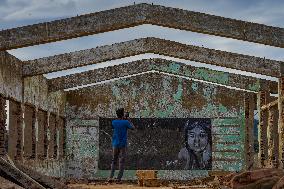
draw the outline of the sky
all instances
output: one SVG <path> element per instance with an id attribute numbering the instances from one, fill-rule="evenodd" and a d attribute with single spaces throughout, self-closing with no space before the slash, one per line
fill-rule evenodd
<path id="1" fill-rule="evenodd" d="M 65 18 L 95 12 L 131 5 L 135 3 L 151 3 L 164 6 L 173 7 L 231 18 L 284 28 L 284 0 L 174 0 L 150 0 L 152 1 L 132 0 L 0 0 L 0 30 Z M 284 59 L 284 49 L 231 39 L 190 32 L 150 25 L 144 25 L 136 27 L 98 34 L 84 37 L 29 47 L 22 48 L 8 51 L 21 60 L 28 60 L 85 49 L 94 48 L 98 46 L 135 39 L 143 37 L 156 37 L 209 48 L 222 50 L 283 61 Z M 214 66 L 152 54 L 145 54 L 136 56 L 89 66 L 74 69 L 55 73 L 47 74 L 46 77 L 51 78 L 106 66 L 124 63 L 145 58 L 162 58 L 174 60 L 195 66 L 207 67 L 213 69 L 246 75 L 250 75 L 270 80 L 277 80 L 274 78 Z"/>

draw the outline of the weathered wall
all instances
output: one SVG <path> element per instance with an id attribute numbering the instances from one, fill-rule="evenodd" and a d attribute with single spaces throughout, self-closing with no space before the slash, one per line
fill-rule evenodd
<path id="1" fill-rule="evenodd" d="M 66 109 L 68 122 L 67 127 L 67 153 L 70 160 L 67 166 L 67 176 L 74 177 L 104 177 L 106 172 L 101 171 L 97 171 L 96 162 L 98 155 L 98 117 L 115 117 L 115 110 L 119 107 L 125 107 L 130 113 L 131 117 L 152 118 L 186 118 L 190 117 L 201 118 L 212 118 L 213 155 L 213 159 L 219 159 L 213 162 L 213 170 L 223 170 L 232 171 L 242 169 L 243 165 L 242 157 L 243 155 L 243 92 L 231 90 L 223 87 L 197 82 L 190 81 L 183 79 L 169 76 L 165 76 L 155 73 L 140 75 L 130 79 L 125 79 L 76 91 L 71 91 L 67 93 L 67 104 Z M 184 171 L 159 171 L 160 178 L 176 178 L 183 179 L 194 176 L 196 171 L 185 174 Z M 197 171 L 197 175 L 206 176 L 209 171 Z M 126 178 L 133 175 L 133 171 L 126 171 Z M 85 149 L 85 145 L 89 147 L 85 151 L 81 151 L 80 147 Z M 87 166 L 92 166 L 91 169 L 86 169 Z M 84 161 L 88 158 L 88 162 Z"/>
<path id="2" fill-rule="evenodd" d="M 15 100 L 20 101 L 22 100 L 22 92 L 23 88 L 22 81 L 22 62 L 18 59 L 15 57 L 4 51 L 0 51 L 0 93 L 3 97 L 7 98 L 11 98 Z"/>
<path id="3" fill-rule="evenodd" d="M 24 78 L 24 102 L 28 104 L 31 104 L 43 110 L 48 111 L 55 113 L 59 113 L 60 115 L 64 115 L 65 101 L 65 94 L 63 91 L 59 91 L 50 93 L 48 91 L 47 79 L 43 76 L 33 76 L 35 77 L 30 77 Z"/>
<path id="4" fill-rule="evenodd" d="M 25 113 L 29 110 L 30 113 L 25 114 L 24 118 L 26 121 L 25 128 L 24 141 L 25 143 L 24 148 L 29 155 L 23 161 L 23 163 L 41 173 L 47 175 L 55 177 L 65 177 L 65 161 L 62 153 L 63 151 L 63 145 L 58 146 L 65 136 L 63 131 L 64 123 L 61 117 L 58 117 L 57 114 L 64 116 L 65 112 L 65 95 L 63 91 L 60 91 L 52 93 L 48 93 L 45 77 L 39 76 L 31 78 L 25 78 L 24 83 L 25 81 Z M 59 118 L 59 120 L 55 119 Z"/>

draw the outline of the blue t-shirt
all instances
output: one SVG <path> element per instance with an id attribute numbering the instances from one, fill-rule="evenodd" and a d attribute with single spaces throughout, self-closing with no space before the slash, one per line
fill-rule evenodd
<path id="1" fill-rule="evenodd" d="M 129 121 L 127 120 L 113 120 L 112 123 L 113 133 L 112 142 L 112 146 L 116 148 L 120 148 L 128 146 L 127 145 L 127 129 L 131 129 L 133 128 Z"/>

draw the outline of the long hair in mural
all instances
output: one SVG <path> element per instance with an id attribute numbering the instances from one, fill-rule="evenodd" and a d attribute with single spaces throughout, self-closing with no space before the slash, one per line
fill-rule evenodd
<path id="1" fill-rule="evenodd" d="M 188 169 L 192 170 L 199 169 L 211 169 L 212 167 L 212 152 L 211 148 L 212 144 L 211 129 L 211 125 L 210 120 L 206 119 L 194 120 L 189 119 L 185 124 L 184 129 L 184 146 L 180 151 L 178 155 L 178 159 L 183 162 L 185 162 L 184 165 L 184 169 Z"/>

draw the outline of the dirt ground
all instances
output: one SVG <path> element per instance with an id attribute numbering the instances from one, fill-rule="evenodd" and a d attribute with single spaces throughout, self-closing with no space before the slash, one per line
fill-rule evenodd
<path id="1" fill-rule="evenodd" d="M 141 187 L 135 184 L 95 184 L 89 183 L 91 184 L 73 184 L 67 185 L 72 189 L 148 189 L 146 188 L 155 189 L 209 189 L 208 187 L 204 186 L 179 186 L 157 187 Z"/>
<path id="2" fill-rule="evenodd" d="M 5 179 L 6 178 L 0 177 L 0 189 L 25 189 L 15 184 L 10 181 Z"/>

